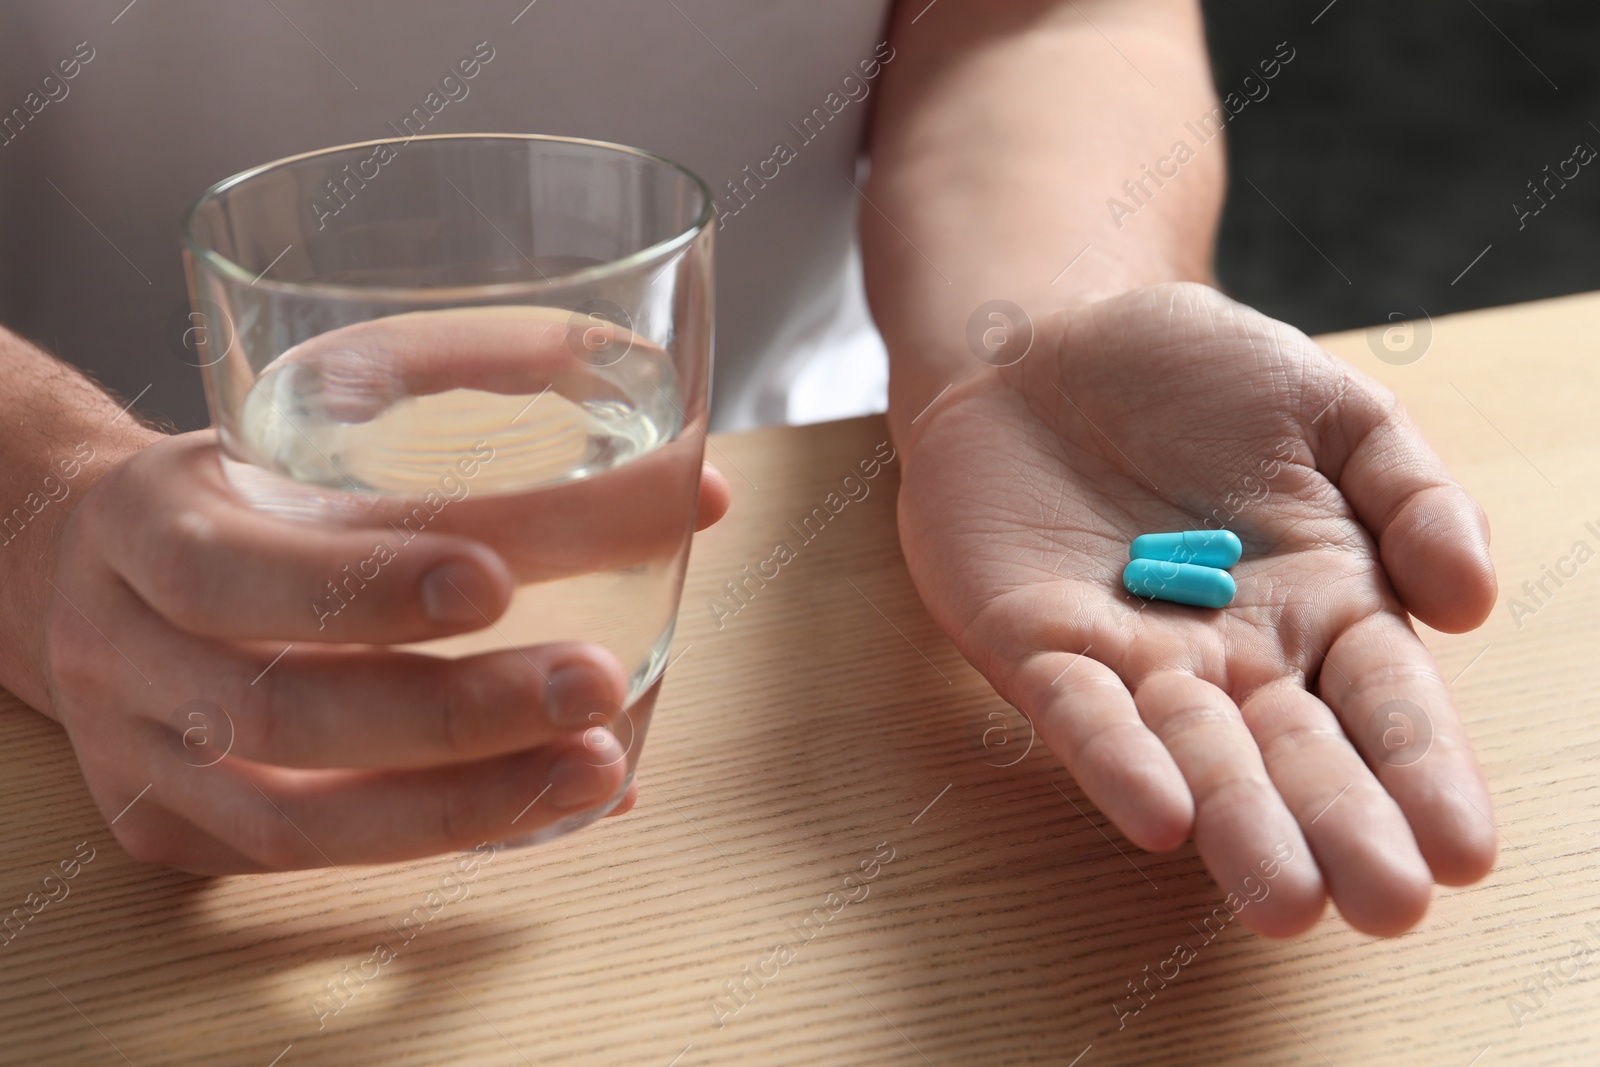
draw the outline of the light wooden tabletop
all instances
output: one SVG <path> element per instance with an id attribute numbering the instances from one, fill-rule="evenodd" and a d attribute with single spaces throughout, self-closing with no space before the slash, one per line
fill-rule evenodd
<path id="1" fill-rule="evenodd" d="M 638 810 L 541 850 L 500 854 L 465 881 L 447 879 L 456 857 L 394 867 L 206 880 L 136 863 L 122 853 L 81 785 L 69 745 L 59 729 L 0 693 L 0 914 L 19 906 L 29 919 L 0 946 L 0 1064 L 88 1065 L 625 1064 L 1116 1065 L 1590 1064 L 1600 1057 L 1600 921 L 1592 869 L 1600 839 L 1595 692 L 1600 689 L 1600 562 L 1587 561 L 1600 544 L 1600 294 L 1436 320 L 1422 358 L 1405 366 L 1381 363 L 1363 332 L 1327 338 L 1328 347 L 1392 385 L 1491 517 L 1503 596 L 1487 626 L 1467 636 L 1426 635 L 1453 687 L 1488 775 L 1504 837 L 1499 867 L 1479 887 L 1441 891 L 1423 928 L 1390 942 L 1355 935 L 1332 913 L 1305 939 L 1274 944 L 1232 923 L 1208 943 L 1199 928 L 1221 899 L 1191 848 L 1157 858 L 1130 847 L 943 638 L 919 605 L 895 542 L 893 464 L 718 629 L 707 602 L 758 561 L 888 436 L 879 418 L 713 438 L 711 454 L 735 486 L 731 516 L 696 541 L 671 671 L 642 762 Z M 1184 941 L 1196 956 L 1121 1030 L 1111 1004 Z M 1521 588 L 1549 570 L 1569 574 L 1535 604 Z"/>

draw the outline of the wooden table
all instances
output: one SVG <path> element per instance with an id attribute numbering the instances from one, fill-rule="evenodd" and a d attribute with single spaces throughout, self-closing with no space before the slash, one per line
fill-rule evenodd
<path id="1" fill-rule="evenodd" d="M 1423 928 L 1391 942 L 1357 936 L 1332 914 L 1303 940 L 1273 944 L 1233 924 L 1207 945 L 1195 930 L 1221 899 L 1191 848 L 1158 859 L 1128 846 L 962 659 L 921 610 L 895 542 L 893 466 L 718 629 L 707 601 L 756 561 L 887 435 L 880 418 L 714 438 L 713 454 L 735 485 L 732 515 L 696 543 L 673 665 L 643 760 L 638 811 L 541 850 L 502 854 L 436 908 L 453 856 L 405 866 L 211 880 L 128 860 L 89 801 L 62 732 L 8 698 L 0 713 L 0 909 L 21 905 L 62 862 L 84 856 L 65 898 L 45 906 L 0 953 L 0 1063 L 62 1065 L 638 1064 L 657 1067 L 721 1064 L 1001 1064 L 1496 1065 L 1600 1063 L 1600 954 L 1572 963 L 1574 943 L 1600 951 L 1593 871 L 1600 825 L 1595 778 L 1600 562 L 1586 562 L 1531 614 L 1513 613 L 1508 600 L 1583 542 L 1600 549 L 1600 294 L 1437 320 L 1424 358 L 1404 367 L 1380 363 L 1362 332 L 1327 338 L 1328 347 L 1391 384 L 1492 517 L 1503 601 L 1480 632 L 1452 637 L 1428 633 L 1486 767 L 1505 840 L 1499 866 L 1479 887 L 1442 891 Z M 1110 1004 L 1183 941 L 1202 946 L 1181 975 L 1120 1031 Z M 330 980 L 346 986 L 342 1010 L 317 1019 Z M 401 945 L 391 964 L 362 968 L 379 942 Z M 420 907 L 429 920 L 402 944 L 395 927 Z"/>

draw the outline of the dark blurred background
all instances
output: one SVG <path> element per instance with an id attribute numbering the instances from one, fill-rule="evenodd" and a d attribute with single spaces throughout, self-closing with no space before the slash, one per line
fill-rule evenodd
<path id="1" fill-rule="evenodd" d="M 1266 98 L 1247 104 L 1229 124 L 1230 185 L 1217 258 L 1220 281 L 1235 297 L 1310 333 L 1360 327 L 1386 320 L 1392 312 L 1437 314 L 1600 288 L 1600 157 L 1554 189 L 1542 211 L 1519 221 L 1518 212 L 1540 206 L 1526 184 L 1557 172 L 1581 142 L 1600 150 L 1600 10 L 1593 0 L 1334 0 L 1206 0 L 1204 6 L 1218 92 L 1243 94 L 1241 85 L 1285 41 L 1295 56 L 1269 83 Z"/>

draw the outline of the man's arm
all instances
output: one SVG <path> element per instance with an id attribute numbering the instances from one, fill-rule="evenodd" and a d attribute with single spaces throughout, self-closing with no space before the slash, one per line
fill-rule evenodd
<path id="1" fill-rule="evenodd" d="M 124 848 L 136 858 L 211 874 L 348 862 L 390 862 L 508 838 L 612 798 L 623 783 L 623 752 L 610 735 L 588 737 L 597 709 L 621 709 L 628 689 L 624 669 L 603 646 L 556 641 L 458 660 L 382 648 L 468 632 L 503 613 L 516 583 L 507 561 L 488 545 L 440 526 L 414 533 L 325 629 L 315 611 L 332 576 L 373 554 L 371 529 L 297 522 L 253 508 L 233 492 L 219 465 L 213 431 L 167 436 L 144 429 L 92 383 L 11 335 L 0 335 L 0 682 L 66 728 L 93 799 Z M 702 478 L 698 519 L 703 528 L 727 509 L 728 485 L 714 474 Z M 604 499 L 580 508 L 528 552 L 603 520 Z M 473 609 L 471 619 L 431 596 L 442 579 Z M 532 813 L 511 800 L 541 781 L 551 796 Z M 304 826 L 320 843 L 308 851 L 296 827 Z"/>
<path id="2" fill-rule="evenodd" d="M 903 457 L 897 515 L 906 564 L 929 614 L 1132 843 L 1159 852 L 1191 838 L 1217 884 L 1236 901 L 1270 869 L 1271 894 L 1242 914 L 1243 924 L 1272 937 L 1304 932 L 1332 899 L 1355 928 L 1383 936 L 1410 929 L 1426 911 L 1433 883 L 1470 884 L 1493 868 L 1497 848 L 1489 795 L 1441 675 L 1408 616 L 1455 633 L 1481 624 L 1496 597 L 1485 519 L 1389 393 L 1292 328 L 1230 301 L 1206 285 L 1222 187 L 1223 149 L 1195 4 L 1173 0 L 1088 0 L 984 7 L 976 0 L 915 0 L 897 12 L 873 148 L 874 173 L 862 222 L 868 295 L 891 352 L 890 423 Z M 1244 539 L 1236 602 L 1216 613 L 1133 599 L 1118 579 L 1137 534 L 1222 523 Z M 1031 351 L 969 340 L 967 321 L 995 298 L 1021 305 L 1037 330 Z M 1427 752 L 1396 753 L 1384 728 L 1398 708 L 1431 728 Z"/>
<path id="3" fill-rule="evenodd" d="M 894 60 L 885 67 L 871 146 L 872 174 L 860 220 L 870 303 L 891 355 L 890 421 L 898 441 L 908 444 L 910 423 L 948 384 L 983 368 L 963 342 L 967 319 L 982 302 L 1001 297 L 1031 311 L 1080 305 L 1139 286 L 1167 281 L 1207 280 L 1224 188 L 1225 159 L 1199 12 L 1193 0 L 1047 0 L 1002 4 L 973 0 L 898 3 L 890 23 Z M 1179 140 L 1193 153 L 1180 162 L 1172 157 Z M 1134 211 L 1128 216 L 1107 206 L 1113 197 Z M 1204 144 L 1186 122 L 1213 139 Z"/>
<path id="4" fill-rule="evenodd" d="M 102 474 L 161 435 L 140 425 L 138 418 L 77 371 L 0 328 L 0 504 L 0 683 L 35 708 L 51 708 L 40 669 L 41 625 L 51 590 L 47 577 L 54 573 L 63 526 L 75 507 Z"/>

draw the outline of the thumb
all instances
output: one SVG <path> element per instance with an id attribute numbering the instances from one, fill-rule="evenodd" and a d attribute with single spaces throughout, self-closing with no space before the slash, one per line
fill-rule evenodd
<path id="1" fill-rule="evenodd" d="M 1469 631 L 1485 621 L 1497 597 L 1497 584 L 1489 552 L 1489 523 L 1482 507 L 1451 476 L 1393 394 L 1382 385 L 1329 356 L 1331 366 L 1344 375 L 1328 374 L 1319 414 L 1308 429 L 1319 469 L 1334 482 L 1378 544 L 1385 571 L 1408 611 L 1432 628 L 1453 633 Z"/>

